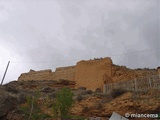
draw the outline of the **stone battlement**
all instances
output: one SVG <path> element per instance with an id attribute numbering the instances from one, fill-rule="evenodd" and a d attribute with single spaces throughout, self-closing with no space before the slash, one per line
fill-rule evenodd
<path id="1" fill-rule="evenodd" d="M 18 80 L 22 81 L 21 80 L 25 81 L 30 80 L 61 80 L 59 79 L 69 80 L 73 81 L 74 79 L 75 70 L 75 66 L 70 66 L 66 67 L 62 67 L 56 68 L 56 71 L 54 72 L 53 73 L 51 69 L 46 70 L 34 71 L 36 70 L 31 70 L 27 73 L 22 73 L 18 79 Z"/>
<path id="2" fill-rule="evenodd" d="M 61 71 L 68 70 L 75 69 L 75 66 L 69 66 L 65 67 L 60 67 L 56 68 L 56 71 Z"/>

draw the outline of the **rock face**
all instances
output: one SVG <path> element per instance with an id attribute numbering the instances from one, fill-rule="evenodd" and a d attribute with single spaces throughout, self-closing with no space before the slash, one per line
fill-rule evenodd
<path id="1" fill-rule="evenodd" d="M 78 63 L 74 66 L 62 67 L 56 68 L 56 70 L 57 71 L 53 72 L 50 70 L 44 70 L 38 71 L 30 70 L 30 72 L 28 73 L 22 73 L 18 79 L 18 81 L 40 80 L 57 80 L 55 81 L 62 80 L 68 80 L 76 82 L 76 88 L 83 86 L 91 90 L 95 90 L 98 88 L 102 90 L 103 90 L 103 88 L 104 84 L 111 83 L 119 81 L 131 80 L 135 78 L 142 77 L 144 77 L 158 74 L 158 71 L 160 75 L 160 68 L 156 69 L 135 69 L 135 70 L 127 68 L 128 67 L 115 65 L 112 62 L 111 58 L 107 57 L 102 59 L 97 59 L 84 61 L 84 60 L 77 62 Z"/>
<path id="2" fill-rule="evenodd" d="M 17 99 L 9 94 L 1 88 L 0 91 L 0 119 L 7 114 L 8 111 L 11 111 L 17 107 L 18 101 Z"/>
<path id="3" fill-rule="evenodd" d="M 135 93 L 127 92 L 122 95 L 117 97 L 118 98 L 113 99 L 111 98 L 110 100 L 109 96 L 91 96 L 87 98 L 82 100 L 79 102 L 75 103 L 71 110 L 71 113 L 75 115 L 85 116 L 89 116 L 106 117 L 110 117 L 113 112 L 116 112 L 122 115 L 123 116 L 126 114 L 124 113 L 134 114 L 138 113 L 139 114 L 149 114 L 158 113 L 160 109 L 160 97 L 158 97 L 158 95 L 160 92 L 159 90 L 154 90 L 156 91 L 150 91 L 147 93 L 138 93 L 137 95 L 133 94 Z"/>

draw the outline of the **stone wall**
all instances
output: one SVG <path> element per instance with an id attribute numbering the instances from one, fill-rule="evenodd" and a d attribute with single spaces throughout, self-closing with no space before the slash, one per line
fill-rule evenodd
<path id="1" fill-rule="evenodd" d="M 61 79 L 74 81 L 75 77 L 75 68 L 74 66 L 70 66 L 68 67 L 64 67 L 56 68 L 56 70 L 57 71 L 53 72 L 49 69 L 50 70 L 45 70 L 37 71 L 31 70 L 27 73 L 22 73 L 18 79 L 19 80 L 27 81 L 28 80 L 59 80 Z"/>
<path id="2" fill-rule="evenodd" d="M 27 73 L 22 73 L 18 79 L 19 80 L 27 81 L 28 80 L 53 80 L 54 76 L 54 73 L 49 69 L 50 70 L 45 70 L 37 71 L 31 70 Z"/>
<path id="3" fill-rule="evenodd" d="M 52 70 L 47 70 L 37 71 L 31 70 L 27 73 L 22 73 L 18 79 L 19 80 L 25 80 L 23 81 L 32 80 L 61 80 L 59 79 L 66 80 L 75 81 L 76 83 L 76 87 L 84 86 L 85 87 L 88 89 L 94 90 L 97 88 L 103 89 L 104 84 L 107 84 L 119 81 L 124 81 L 131 80 L 135 78 L 141 78 L 158 74 L 158 72 L 160 77 L 160 67 L 159 67 L 156 69 L 135 69 L 135 70 L 127 68 L 128 67 L 115 65 L 112 62 L 111 58 L 107 57 L 102 59 L 97 59 L 84 61 L 84 60 L 77 62 L 76 66 L 61 67 L 57 68 L 56 68 L 55 72 L 50 71 Z"/>
<path id="4" fill-rule="evenodd" d="M 157 68 L 157 69 L 159 77 L 160 79 L 160 66 L 158 67 Z"/>
<path id="5" fill-rule="evenodd" d="M 75 66 L 69 66 L 67 67 L 62 67 L 56 68 L 55 75 L 55 80 L 57 80 L 61 79 L 75 81 Z"/>

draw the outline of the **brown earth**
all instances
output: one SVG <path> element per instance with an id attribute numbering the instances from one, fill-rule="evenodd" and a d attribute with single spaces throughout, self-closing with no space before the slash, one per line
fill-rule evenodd
<path id="1" fill-rule="evenodd" d="M 160 95 L 159 97 L 160 91 L 154 90 L 152 90 L 145 93 L 137 93 L 137 95 L 131 92 L 127 92 L 124 94 L 114 99 L 109 98 L 105 98 L 108 96 L 92 96 L 85 99 L 80 102 L 78 102 L 73 106 L 72 111 L 71 109 L 72 114 L 84 116 L 93 116 L 106 117 L 110 117 L 113 112 L 117 112 L 119 114 L 124 116 L 126 114 L 124 113 L 137 114 L 135 113 L 142 114 L 154 114 L 152 113 L 158 114 L 160 110 Z M 140 118 L 143 119 L 145 118 Z M 140 120 L 139 118 L 138 120 Z"/>
<path id="2" fill-rule="evenodd" d="M 80 87 L 79 89 L 75 89 L 72 87 L 76 84 L 75 83 L 70 81 L 49 81 L 43 80 L 45 81 L 24 81 L 26 82 L 18 81 L 12 82 L 3 86 L 1 86 L 1 90 L 0 95 L 3 96 L 7 96 L 6 98 L 2 96 L 0 101 L 4 101 L 4 98 L 9 102 L 10 98 L 18 102 L 13 106 L 9 105 L 7 102 L 3 102 L 3 104 L 2 108 L 6 108 L 7 109 L 0 109 L 1 111 L 0 118 L 7 114 L 9 110 L 10 111 L 14 110 L 16 104 L 22 104 L 26 102 L 25 97 L 28 95 L 34 95 L 35 91 L 40 91 L 41 95 L 39 102 L 42 102 L 41 106 L 44 112 L 53 115 L 53 110 L 44 105 L 47 104 L 51 104 L 52 102 L 55 98 L 56 94 L 61 88 L 65 86 L 71 88 L 73 93 L 74 93 L 74 97 L 73 98 L 75 102 L 73 106 L 70 111 L 72 115 L 87 117 L 93 117 L 97 116 L 98 117 L 109 118 L 113 112 L 116 112 L 124 116 L 126 112 L 127 113 L 131 113 L 135 114 L 136 113 L 140 114 L 142 113 L 146 114 L 150 113 L 151 114 L 160 112 L 160 90 L 151 90 L 144 92 L 134 92 L 128 91 L 121 95 L 119 95 L 115 98 L 113 98 L 113 92 L 109 95 L 104 94 L 99 91 L 94 92 L 86 90 L 86 88 L 84 87 Z M 148 120 L 143 118 L 139 119 L 137 120 Z M 2 103 L 0 107 L 1 108 Z"/>

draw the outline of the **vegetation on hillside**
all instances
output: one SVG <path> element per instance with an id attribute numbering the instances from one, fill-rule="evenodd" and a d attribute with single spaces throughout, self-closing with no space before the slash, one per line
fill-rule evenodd
<path id="1" fill-rule="evenodd" d="M 72 100 L 73 95 L 72 91 L 70 89 L 66 88 L 62 88 L 61 91 L 58 92 L 56 98 L 56 100 L 53 105 L 54 116 L 57 117 L 64 118 L 68 118 L 69 116 L 69 111 L 73 103 L 73 98 Z"/>

